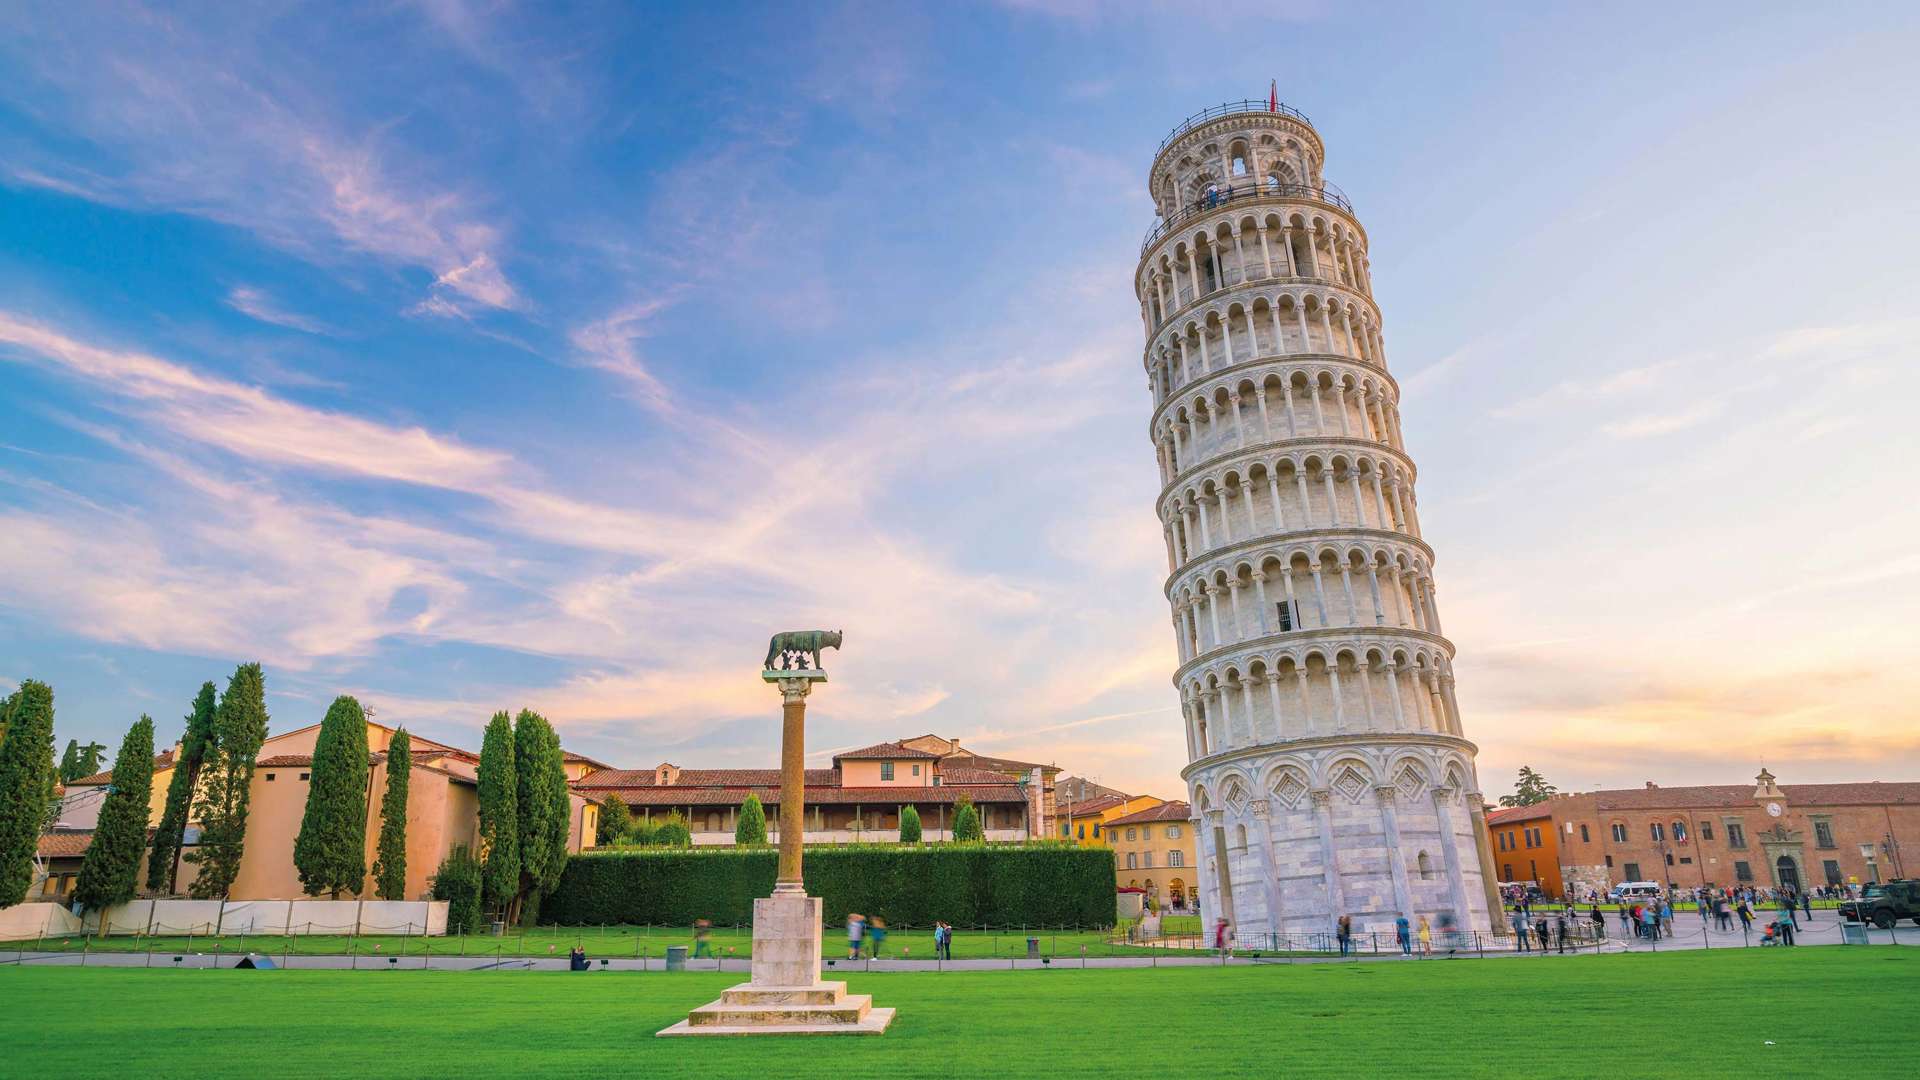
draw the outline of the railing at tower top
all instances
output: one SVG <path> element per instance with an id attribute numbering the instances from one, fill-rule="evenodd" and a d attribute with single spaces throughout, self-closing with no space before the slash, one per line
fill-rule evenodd
<path id="1" fill-rule="evenodd" d="M 1302 112 L 1285 104 L 1270 105 L 1268 100 L 1245 99 L 1237 102 L 1230 102 L 1204 109 L 1188 117 L 1173 128 L 1155 150 L 1156 156 L 1180 136 L 1201 124 L 1225 116 L 1252 113 L 1285 115 L 1312 126 L 1311 120 Z"/>
<path id="2" fill-rule="evenodd" d="M 1264 198 L 1277 199 L 1308 199 L 1332 205 L 1351 215 L 1353 211 L 1350 201 L 1339 189 L 1330 184 L 1315 185 L 1269 182 L 1217 188 L 1209 191 L 1192 204 L 1182 207 L 1156 224 L 1143 239 L 1141 246 L 1142 254 L 1170 231 L 1190 219 L 1219 209 L 1237 200 L 1248 201 Z"/>

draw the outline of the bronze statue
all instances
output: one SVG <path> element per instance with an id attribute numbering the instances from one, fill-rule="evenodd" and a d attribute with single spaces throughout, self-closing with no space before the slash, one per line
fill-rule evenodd
<path id="1" fill-rule="evenodd" d="M 775 659 L 780 659 L 780 670 L 808 670 L 810 657 L 813 670 L 821 667 L 820 653 L 823 648 L 840 648 L 842 641 L 842 631 L 811 630 L 782 632 L 772 635 L 764 664 L 766 670 L 775 670 Z"/>

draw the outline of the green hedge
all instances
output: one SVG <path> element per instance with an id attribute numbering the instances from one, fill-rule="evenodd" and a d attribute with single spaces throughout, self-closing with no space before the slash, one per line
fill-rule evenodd
<path id="1" fill-rule="evenodd" d="M 838 923 L 850 910 L 880 916 L 899 926 L 927 926 L 940 919 L 956 925 L 1112 925 L 1115 920 L 1115 870 L 1111 850 L 1045 842 L 1034 844 L 851 845 L 807 849 L 804 872 L 808 893 L 821 898 L 827 923 Z M 751 923 L 753 900 L 770 894 L 776 878 L 777 852 L 770 848 L 690 850 L 616 850 L 580 853 L 570 858 L 556 891 L 542 904 L 541 919 L 567 925 L 612 924 L 688 925 L 702 917 L 722 925 Z"/>

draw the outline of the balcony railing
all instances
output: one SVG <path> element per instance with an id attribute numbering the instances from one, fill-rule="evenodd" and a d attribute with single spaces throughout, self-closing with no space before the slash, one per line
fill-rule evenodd
<path id="1" fill-rule="evenodd" d="M 1173 128 L 1155 150 L 1156 156 L 1175 140 L 1198 125 L 1221 117 L 1250 113 L 1271 113 L 1289 116 L 1311 126 L 1312 122 L 1304 113 L 1283 103 L 1272 107 L 1268 100 L 1245 99 L 1237 102 L 1229 102 L 1202 110 L 1188 117 Z"/>
<path id="2" fill-rule="evenodd" d="M 1194 203 L 1181 208 L 1158 223 L 1144 238 L 1141 245 L 1142 254 L 1170 231 L 1192 218 L 1216 211 L 1236 201 L 1307 199 L 1331 205 L 1350 215 L 1354 212 L 1352 206 L 1345 194 L 1331 184 L 1313 185 L 1283 183 L 1249 184 L 1211 190 Z"/>

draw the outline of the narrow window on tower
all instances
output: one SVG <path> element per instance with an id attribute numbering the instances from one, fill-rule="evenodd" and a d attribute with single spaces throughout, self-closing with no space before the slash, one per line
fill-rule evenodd
<path id="1" fill-rule="evenodd" d="M 1278 618 L 1279 632 L 1289 632 L 1297 628 L 1290 602 L 1285 600 L 1277 602 Z"/>

